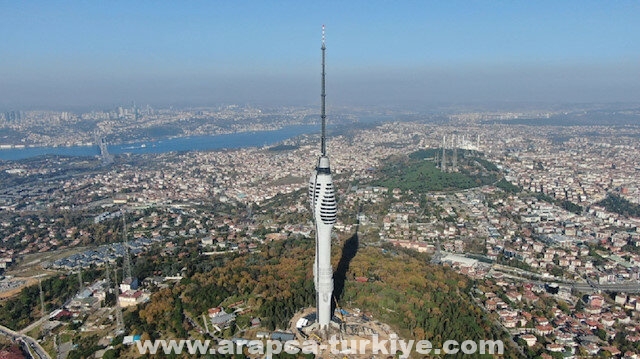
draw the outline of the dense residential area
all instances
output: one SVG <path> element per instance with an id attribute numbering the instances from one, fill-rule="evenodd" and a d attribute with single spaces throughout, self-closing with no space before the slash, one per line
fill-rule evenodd
<path id="1" fill-rule="evenodd" d="M 528 357 L 635 357 L 640 350 L 640 244 L 639 131 L 634 125 L 619 128 L 592 125 L 556 126 L 535 123 L 549 114 L 537 114 L 526 124 L 510 124 L 525 113 L 450 114 L 446 123 L 433 123 L 432 118 L 341 129 L 329 139 L 339 210 L 333 258 L 335 269 L 349 238 L 357 238 L 352 266 L 345 269 L 344 311 L 392 323 L 402 336 L 428 336 L 422 325 L 440 327 L 419 309 L 383 307 L 368 301 L 369 290 L 383 286 L 397 260 L 459 276 L 459 289 L 468 290 L 462 300 L 475 308 L 478 320 L 493 326 L 492 336 L 510 338 L 512 350 Z M 278 253 L 299 245 L 295 253 L 302 256 L 314 235 L 307 195 L 308 180 L 317 151 L 317 134 L 292 138 L 279 145 L 222 150 L 115 156 L 114 163 L 106 164 L 96 157 L 48 156 L 0 163 L 2 186 L 0 193 L 0 256 L 3 326 L 26 331 L 53 356 L 81 357 L 98 347 L 100 355 L 131 355 L 134 338 L 173 334 L 253 339 L 287 331 L 288 314 L 310 303 L 308 287 L 293 291 L 295 280 L 304 281 L 306 271 L 297 271 L 289 281 L 279 274 L 307 262 L 301 259 L 275 259 Z M 378 271 L 358 262 L 365 253 L 390 262 Z M 159 330 L 150 331 L 150 317 L 169 311 Z M 404 322 L 390 313 L 402 309 L 424 321 Z M 438 272 L 431 283 L 437 288 L 447 275 Z M 431 296 L 416 290 L 408 302 Z M 277 298 L 284 303 L 281 313 L 270 300 Z M 241 267 L 245 260 L 255 263 L 246 273 Z M 279 282 L 275 289 L 255 278 Z M 229 281 L 207 277 L 204 273 L 214 273 Z M 272 290 L 279 290 L 284 297 L 272 296 Z M 170 310 L 164 303 L 168 300 L 175 304 Z"/>

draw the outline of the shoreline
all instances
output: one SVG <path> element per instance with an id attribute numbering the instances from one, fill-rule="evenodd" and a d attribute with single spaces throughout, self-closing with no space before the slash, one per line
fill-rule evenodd
<path id="1" fill-rule="evenodd" d="M 162 153 L 174 151 L 209 150 L 232 148 L 259 147 L 276 143 L 305 134 L 312 133 L 316 128 L 312 125 L 298 125 L 287 126 L 274 130 L 246 131 L 220 134 L 176 136 L 113 144 L 108 144 L 107 150 L 112 154 L 121 154 Z M 72 145 L 52 145 L 48 146 L 28 145 L 0 145 L 0 161 L 16 161 L 46 155 L 87 156 L 100 156 L 100 151 L 98 143 L 88 143 Z"/>

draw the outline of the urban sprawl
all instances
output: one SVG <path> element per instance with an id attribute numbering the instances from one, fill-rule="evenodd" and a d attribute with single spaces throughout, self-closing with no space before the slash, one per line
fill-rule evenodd
<path id="1" fill-rule="evenodd" d="M 638 358 L 638 354 L 616 348 L 616 337 L 632 343 L 640 342 L 640 216 L 634 211 L 640 204 L 640 126 L 557 125 L 535 124 L 556 113 L 481 112 L 440 115 L 438 123 L 411 113 L 410 119 L 342 130 L 329 136 L 332 166 L 340 211 L 335 231 L 346 236 L 357 228 L 369 245 L 387 243 L 429 254 L 434 264 L 449 266 L 475 280 L 472 296 L 478 305 L 524 349 L 542 347 L 548 357 L 561 352 L 565 358 L 607 353 L 617 357 Z M 3 185 L 0 193 L 0 268 L 5 270 L 0 289 L 4 293 L 39 282 L 33 278 L 114 265 L 126 255 L 141 259 L 150 247 L 162 246 L 164 256 L 175 256 L 180 239 L 198 245 L 206 256 L 259 251 L 265 243 L 295 236 L 314 238 L 306 190 L 313 160 L 318 154 L 318 134 L 289 139 L 279 146 L 228 150 L 119 156 L 110 165 L 101 165 L 99 159 L 50 156 L 26 161 L 0 161 Z M 94 143 L 96 133 L 113 141 L 149 140 L 140 128 L 170 128 L 185 123 L 181 135 L 212 134 L 273 129 L 316 122 L 317 116 L 307 109 L 266 110 L 231 106 L 214 109 L 183 110 L 123 109 L 78 115 L 65 112 L 36 112 L 4 113 L 0 121 L 7 132 L 22 133 L 51 126 L 55 131 L 36 130 L 14 143 L 0 137 L 0 144 L 6 148 L 25 146 L 62 146 Z M 499 176 L 493 184 L 423 193 L 380 184 L 379 171 L 391 161 L 421 150 L 434 150 L 428 158 L 440 171 L 457 172 L 460 166 L 451 156 L 477 156 L 496 166 Z M 100 311 L 110 284 L 101 277 L 45 318 L 52 331 L 63 316 Z M 121 285 L 118 300 L 120 307 L 137 306 L 152 299 L 153 291 L 183 277 L 182 268 L 174 268 L 135 284 Z M 121 224 L 126 213 L 131 217 L 128 241 L 122 241 L 122 233 L 102 233 L 102 242 L 92 230 L 107 222 Z M 241 306 L 234 308 L 211 308 L 207 324 L 222 327 Z M 31 272 L 17 272 L 28 257 L 52 254 L 31 267 Z M 242 216 L 208 211 L 213 202 L 220 208 L 242 208 Z M 282 200 L 277 215 L 269 215 L 258 208 Z M 67 218 L 69 213 L 79 213 L 94 226 L 90 228 Z M 91 131 L 65 130 L 89 121 L 95 125 Z M 87 318 L 81 330 L 92 331 L 98 325 Z M 357 123 L 357 115 L 342 115 L 349 124 Z M 532 119 L 526 124 L 508 122 L 524 118 Z M 550 306 L 540 316 L 540 303 Z"/>

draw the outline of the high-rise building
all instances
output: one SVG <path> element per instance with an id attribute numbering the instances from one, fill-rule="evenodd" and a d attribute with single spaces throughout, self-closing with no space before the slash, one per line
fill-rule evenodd
<path id="1" fill-rule="evenodd" d="M 321 153 L 318 159 L 316 168 L 310 179 L 309 190 L 310 203 L 315 224 L 316 240 L 316 249 L 314 267 L 314 281 L 316 290 L 317 310 L 317 321 L 320 330 L 328 329 L 332 317 L 331 306 L 333 287 L 333 270 L 331 264 L 331 233 L 337 217 L 337 208 L 329 161 L 326 152 L 326 119 L 325 100 L 326 96 L 325 87 L 325 38 L 323 25 L 322 32 L 322 68 L 321 91 Z"/>

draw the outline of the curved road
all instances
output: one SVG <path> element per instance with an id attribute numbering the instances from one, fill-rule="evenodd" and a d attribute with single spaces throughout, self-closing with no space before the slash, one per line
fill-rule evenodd
<path id="1" fill-rule="evenodd" d="M 4 326 L 0 325 L 0 334 L 4 335 L 12 339 L 13 341 L 18 343 L 22 341 L 27 345 L 30 353 L 35 352 L 36 356 L 34 357 L 41 359 L 52 359 L 49 355 L 40 345 L 37 341 L 29 336 L 14 331 Z"/>

